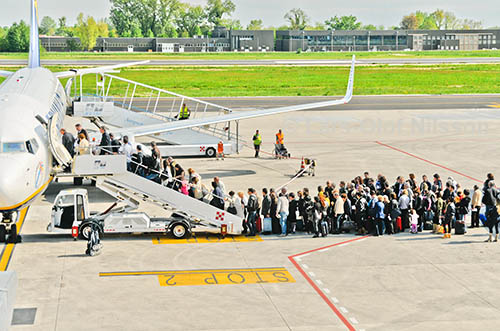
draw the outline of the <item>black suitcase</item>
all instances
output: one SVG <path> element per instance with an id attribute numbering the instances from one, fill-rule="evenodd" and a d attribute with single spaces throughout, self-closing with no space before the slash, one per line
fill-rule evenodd
<path id="1" fill-rule="evenodd" d="M 465 222 L 457 222 L 459 221 L 455 222 L 455 234 L 458 235 L 464 235 L 466 231 Z"/>
<path id="2" fill-rule="evenodd" d="M 433 228 L 433 223 L 430 221 L 426 221 L 424 224 L 424 230 L 432 230 Z"/>
<path id="3" fill-rule="evenodd" d="M 297 220 L 296 225 L 296 231 L 303 231 L 305 230 L 304 225 L 304 224 L 303 220 Z"/>
<path id="4" fill-rule="evenodd" d="M 279 220 L 275 218 L 273 218 L 272 221 L 272 233 L 275 234 L 281 234 L 281 228 Z"/>

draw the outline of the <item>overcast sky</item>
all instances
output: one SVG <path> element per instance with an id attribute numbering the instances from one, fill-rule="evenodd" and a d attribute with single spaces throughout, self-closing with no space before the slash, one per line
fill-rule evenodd
<path id="1" fill-rule="evenodd" d="M 322 22 L 333 15 L 355 15 L 365 24 L 383 25 L 387 27 L 399 24 L 402 16 L 416 10 L 433 11 L 437 7 L 454 12 L 458 18 L 469 18 L 482 21 L 485 27 L 500 26 L 500 0 L 443 0 L 439 1 L 431 0 L 309 0 L 232 0 L 236 5 L 236 11 L 233 16 L 241 21 L 245 26 L 251 19 L 258 18 L 263 19 L 265 26 L 277 26 L 285 24 L 283 17 L 288 10 L 296 7 L 304 9 L 313 22 Z M 108 0 L 39 0 L 40 17 L 46 16 L 57 17 L 66 16 L 71 24 L 75 22 L 77 14 L 81 12 L 99 18 L 108 17 L 110 5 Z M 9 25 L 21 19 L 27 20 L 29 16 L 29 6 L 30 0 L 0 0 L 0 26 Z M 184 2 L 195 4 L 205 4 L 206 0 L 184 0 Z"/>

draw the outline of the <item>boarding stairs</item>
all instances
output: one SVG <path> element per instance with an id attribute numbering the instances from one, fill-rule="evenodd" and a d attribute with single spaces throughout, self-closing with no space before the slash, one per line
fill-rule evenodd
<path id="1" fill-rule="evenodd" d="M 200 231 L 220 233 L 224 224 L 227 228 L 227 234 L 238 235 L 242 233 L 242 219 L 223 210 L 214 207 L 207 202 L 201 201 L 131 172 L 127 171 L 127 161 L 124 155 L 81 155 L 75 157 L 71 175 L 75 177 L 90 177 L 96 181 L 96 186 L 114 197 L 121 196 L 120 200 L 149 202 L 171 212 L 181 214 L 190 219 L 191 223 Z"/>
<path id="2" fill-rule="evenodd" d="M 80 78 L 80 91 L 78 95 L 75 79 L 75 100 L 74 109 L 88 109 L 88 104 L 100 102 L 107 105 L 107 110 L 98 116 L 106 124 L 120 128 L 156 124 L 163 122 L 167 123 L 177 121 L 177 117 L 185 103 L 191 114 L 189 119 L 198 119 L 232 113 L 231 109 L 202 100 L 181 95 L 174 92 L 158 88 L 109 74 L 97 74 L 96 79 L 96 85 L 95 94 L 89 95 L 83 94 L 83 82 Z M 239 135 L 239 123 L 229 122 L 156 134 L 155 138 L 172 145 L 203 145 L 216 144 L 222 140 L 227 150 L 233 153 L 238 153 L 241 149 L 244 142 Z M 94 117 L 95 113 L 86 114 L 82 112 L 75 112 L 75 116 L 88 117 Z"/>

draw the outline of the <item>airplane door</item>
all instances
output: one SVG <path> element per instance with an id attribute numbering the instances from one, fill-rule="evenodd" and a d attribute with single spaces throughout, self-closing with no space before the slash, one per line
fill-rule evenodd
<path id="1" fill-rule="evenodd" d="M 48 127 L 48 133 L 49 147 L 54 157 L 61 166 L 69 166 L 72 162 L 72 158 L 70 154 L 67 150 L 62 143 L 62 136 L 59 129 L 58 130 L 57 124 L 61 115 L 60 113 L 55 113 L 53 117 L 49 120 Z"/>

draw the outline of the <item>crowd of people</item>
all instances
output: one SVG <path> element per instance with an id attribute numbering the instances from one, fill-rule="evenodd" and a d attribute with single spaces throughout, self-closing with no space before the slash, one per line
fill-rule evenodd
<path id="1" fill-rule="evenodd" d="M 244 228 L 248 235 L 254 235 L 259 231 L 278 234 L 284 236 L 301 230 L 316 237 L 347 232 L 354 232 L 360 235 L 370 234 L 376 236 L 388 235 L 408 231 L 416 234 L 426 230 L 442 234 L 444 238 L 450 238 L 453 227 L 456 234 L 465 234 L 467 227 L 478 227 L 484 224 L 489 228 L 488 242 L 498 241 L 498 213 L 497 206 L 500 201 L 500 196 L 495 186 L 493 174 L 489 174 L 482 188 L 475 184 L 472 191 L 462 187 L 454 178 L 449 177 L 444 182 L 438 174 L 434 174 L 431 180 L 424 174 L 418 182 L 414 174 L 410 174 L 406 180 L 403 176 L 398 176 L 394 184 L 390 184 L 386 177 L 380 174 L 374 180 L 366 171 L 363 176 L 359 176 L 348 182 L 342 181 L 337 185 L 328 180 L 325 186 L 317 186 L 317 192 L 311 192 L 307 187 L 295 193 L 283 188 L 279 191 L 263 189 L 260 198 L 254 189 L 249 189 L 247 198 L 241 191 L 236 197 L 229 199 L 228 212 L 237 211 L 244 219 Z M 465 222 L 470 216 L 470 226 Z"/>
<path id="2" fill-rule="evenodd" d="M 283 188 L 278 191 L 264 188 L 260 196 L 254 188 L 249 188 L 246 193 L 231 191 L 227 193 L 224 183 L 217 177 L 213 178 L 209 189 L 203 184 L 201 176 L 191 167 L 186 173 L 182 166 L 171 157 L 163 158 L 155 142 L 151 142 L 151 154 L 144 154 L 140 144 L 134 149 L 126 135 L 120 141 L 108 133 L 106 127 L 100 127 L 102 137 L 98 145 L 91 147 L 86 130 L 77 124 L 77 140 L 64 129 L 61 129 L 63 144 L 67 148 L 71 155 L 93 153 L 102 155 L 111 154 L 126 154 L 128 170 L 149 179 L 238 216 L 242 219 L 244 231 L 248 236 L 255 236 L 258 232 L 279 234 L 283 237 L 301 230 L 316 237 L 353 231 L 361 235 L 371 234 L 375 236 L 390 235 L 407 230 L 414 234 L 426 230 L 444 234 L 444 238 L 450 238 L 452 229 L 458 234 L 464 234 L 467 228 L 466 218 L 470 217 L 470 227 L 479 227 L 483 222 L 489 229 L 488 242 L 498 241 L 498 211 L 497 207 L 500 203 L 500 195 L 496 188 L 493 175 L 489 173 L 482 188 L 475 184 L 472 191 L 462 187 L 454 178 L 449 177 L 444 181 L 435 173 L 430 180 L 424 173 L 419 181 L 412 172 L 406 179 L 399 175 L 392 185 L 384 175 L 380 174 L 374 180 L 367 171 L 349 182 L 340 181 L 338 186 L 331 181 L 327 181 L 325 186 L 317 186 L 317 192 L 311 192 L 307 187 L 295 193 Z"/>

